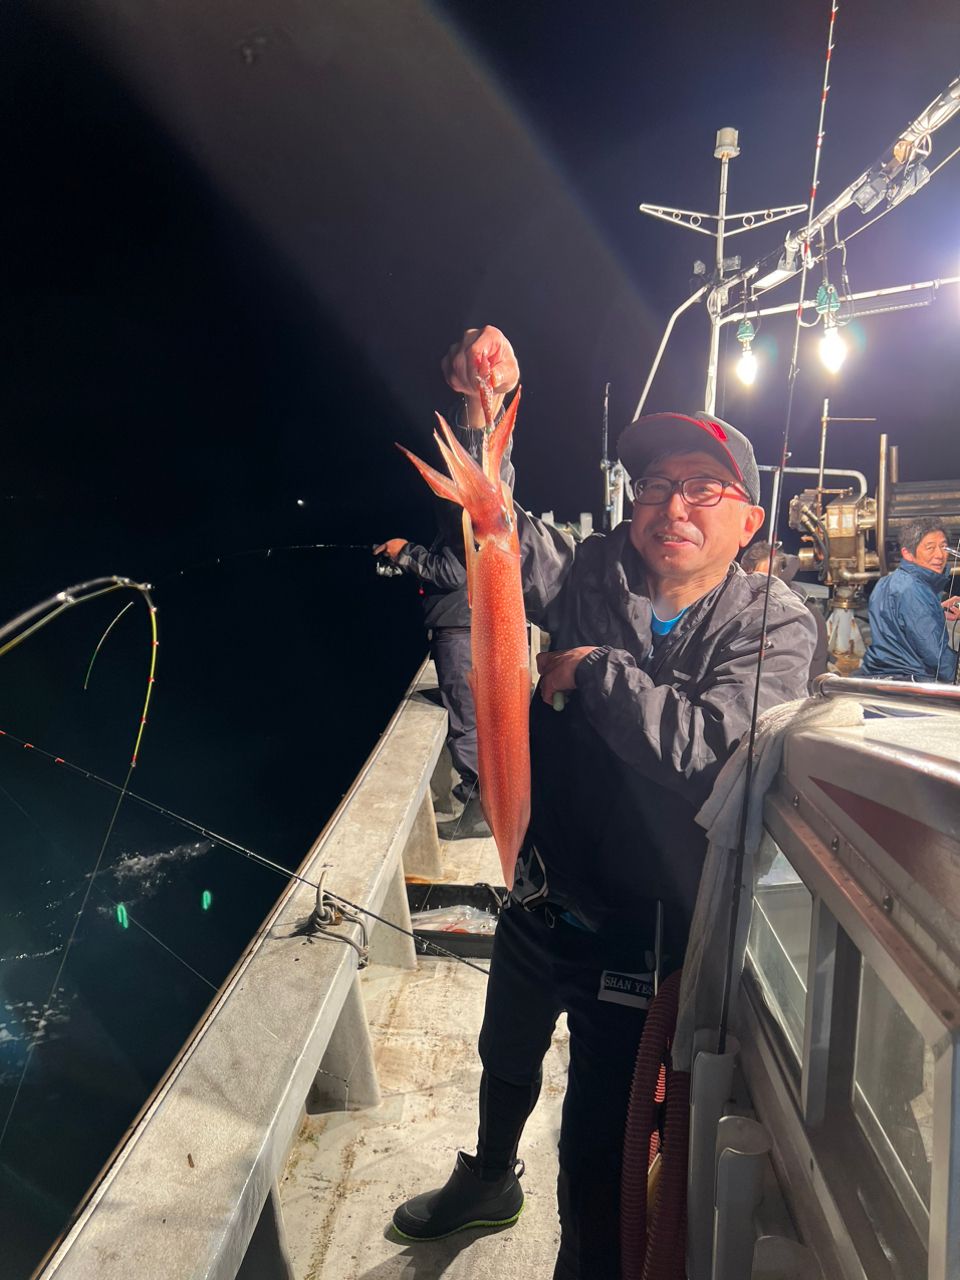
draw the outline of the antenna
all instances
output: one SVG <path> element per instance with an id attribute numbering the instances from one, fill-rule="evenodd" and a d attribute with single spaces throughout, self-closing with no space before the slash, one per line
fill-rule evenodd
<path id="1" fill-rule="evenodd" d="M 707 306 L 711 327 L 710 348 L 704 402 L 705 409 L 711 414 L 715 412 L 720 331 L 720 316 L 728 301 L 728 287 L 725 283 L 727 273 L 740 271 L 741 257 L 724 258 L 725 240 L 735 235 L 776 222 L 806 210 L 808 205 L 802 204 L 755 210 L 736 214 L 727 214 L 728 176 L 729 162 L 740 154 L 738 131 L 730 126 L 717 131 L 714 157 L 720 161 L 719 197 L 717 214 L 697 212 L 644 203 L 639 206 L 640 211 L 712 238 L 715 243 L 715 267 L 706 284 L 711 287 L 707 297 Z M 699 260 L 694 265 L 694 275 L 707 276 L 706 264 Z M 652 370 L 635 416 L 639 418 L 652 378 Z M 658 353 L 654 369 L 662 353 L 665 342 Z M 716 224 L 711 228 L 704 226 L 704 222 Z M 694 297 L 702 296 L 703 288 Z"/>

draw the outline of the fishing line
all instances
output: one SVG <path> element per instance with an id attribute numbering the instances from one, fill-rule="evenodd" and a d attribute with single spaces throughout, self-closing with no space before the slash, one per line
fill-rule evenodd
<path id="1" fill-rule="evenodd" d="M 101 886 L 97 885 L 97 891 L 112 908 L 116 912 L 123 905 L 126 919 L 142 931 L 214 991 L 218 990 L 215 984 L 194 968 L 181 956 L 131 914 L 128 907 L 111 897 Z M 62 852 L 60 844 L 10 792 L 7 788 L 0 784 L 0 792 L 27 820 L 42 839 L 58 853 Z M 80 889 L 64 894 L 64 901 L 71 896 Z"/>
<path id="2" fill-rule="evenodd" d="M 452 840 L 456 840 L 470 801 L 472 798 L 478 784 L 478 778 L 475 778 L 471 786 L 466 800 L 457 819 L 452 835 L 448 838 Z"/>
<path id="3" fill-rule="evenodd" d="M 741 883 L 746 854 L 747 829 L 753 779 L 762 667 L 767 641 L 768 617 L 774 558 L 772 554 L 769 559 L 764 595 L 760 637 L 744 778 L 744 792 L 740 816 L 737 846 L 733 871 L 733 881 L 721 1004 L 717 1054 L 725 1053 L 732 987 L 738 918 L 740 913 Z M 810 246 L 808 239 L 803 242 L 798 306 L 796 313 L 791 363 L 788 378 L 788 396 L 779 466 L 776 499 L 771 515 L 769 538 L 772 547 L 776 544 L 783 489 L 783 480 L 789 456 L 788 449 L 795 389 L 799 370 L 798 359 L 806 283 L 810 262 Z M 826 104 L 830 89 L 829 81 L 834 42 L 835 21 L 838 10 L 837 0 L 831 0 L 830 16 L 811 184 L 807 227 L 813 221 L 819 178 L 819 169 L 822 150 Z"/>
<path id="4" fill-rule="evenodd" d="M 227 561 L 240 558 L 263 555 L 268 558 L 277 553 L 287 551 L 326 549 L 345 550 L 359 550 L 371 553 L 372 547 L 368 544 L 349 544 L 341 543 L 331 544 L 321 543 L 319 544 L 293 544 L 276 547 L 266 547 L 232 552 L 203 561 L 194 563 L 164 576 L 157 581 L 163 583 L 203 568 L 220 566 Z"/>
<path id="5" fill-rule="evenodd" d="M 163 949 L 175 960 L 214 992 L 218 992 L 220 988 L 153 932 L 134 915 L 130 911 L 128 907 L 112 897 L 98 884 L 97 891 L 116 913 L 123 907 L 124 919 L 128 924 L 132 924 Z M 60 849 L 57 842 L 16 799 L 7 789 L 0 785 L 0 791 L 23 815 L 41 836 L 56 849 Z M 46 1007 L 38 1018 L 37 1033 L 41 1030 L 48 1012 Z"/>
<path id="6" fill-rule="evenodd" d="M 59 853 L 60 851 L 59 847 L 53 839 L 41 827 L 33 817 L 13 795 L 0 783 L 0 792 L 8 801 L 14 807 L 15 807 L 43 838 L 47 840 Z"/>
<path id="7" fill-rule="evenodd" d="M 109 624 L 101 636 L 95 648 L 90 660 L 84 680 L 83 685 L 85 691 L 88 687 L 89 681 L 92 670 L 97 657 L 103 645 L 113 628 L 123 615 L 132 607 L 133 601 L 130 601 L 125 605 Z"/>
<path id="8" fill-rule="evenodd" d="M 123 796 L 224 847 L 283 877 L 286 882 L 294 880 L 316 891 L 320 885 L 255 851 L 133 791 L 126 785 L 122 788 L 112 781 L 23 739 L 9 731 L 0 729 L 0 736 L 42 758 L 115 793 L 123 792 Z M 413 938 L 417 945 L 429 947 L 440 956 L 457 960 L 486 975 L 489 971 L 431 941 L 419 937 L 413 932 L 323 887 L 328 898 L 391 928 L 407 937 Z"/>
<path id="9" fill-rule="evenodd" d="M 128 922 L 133 924 L 150 938 L 194 975 L 215 992 L 219 991 L 219 987 L 196 969 L 182 956 L 151 931 L 134 916 L 125 905 L 114 899 L 99 886 L 97 886 L 98 891 L 105 900 L 111 905 L 115 912 L 122 906 L 124 907 L 124 917 Z"/>
<path id="10" fill-rule="evenodd" d="M 66 589 L 32 607 L 0 627 L 0 639 L 8 641 L 0 647 L 0 657 L 68 609 L 117 590 L 129 589 L 139 592 L 147 605 L 151 631 L 150 661 L 145 695 L 133 749 L 123 785 L 115 788 L 117 798 L 91 874 L 65 946 L 57 971 L 39 1018 L 39 1025 L 43 1025 L 50 1011 L 108 844 L 113 832 L 137 759 L 145 728 L 154 685 L 158 645 L 157 610 L 151 598 L 149 585 L 115 576 L 95 579 Z M 0 1130 L 0 1149 L 3 1144 L 21 1093 L 36 1047 L 35 1040 L 28 1049 L 13 1097 Z"/>

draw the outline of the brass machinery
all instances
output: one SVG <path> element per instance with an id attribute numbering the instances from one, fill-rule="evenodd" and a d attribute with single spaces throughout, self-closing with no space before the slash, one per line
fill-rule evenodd
<path id="1" fill-rule="evenodd" d="M 901 481 L 897 447 L 889 445 L 886 433 L 880 436 L 877 497 L 868 496 L 862 476 L 859 494 L 852 488 L 826 488 L 824 484 L 827 429 L 831 421 L 874 421 L 870 419 L 830 418 L 829 401 L 825 399 L 821 425 L 820 459 L 816 487 L 805 489 L 789 501 L 788 526 L 801 533 L 800 572 L 816 573 L 829 590 L 827 613 L 833 662 L 841 671 L 858 665 L 857 643 L 851 639 L 856 627 L 852 615 L 866 607 L 866 585 L 893 570 L 900 561 L 899 531 L 912 519 L 929 516 L 940 520 L 953 546 L 960 544 L 960 480 Z M 960 571 L 960 561 L 954 559 L 951 566 L 955 573 Z"/>

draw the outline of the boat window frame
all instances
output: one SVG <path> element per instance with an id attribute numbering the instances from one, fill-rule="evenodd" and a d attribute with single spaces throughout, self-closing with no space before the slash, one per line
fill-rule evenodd
<path id="1" fill-rule="evenodd" d="M 788 1081 L 810 1156 L 810 1168 L 817 1164 L 846 1220 L 856 1251 L 864 1260 L 877 1255 L 879 1277 L 889 1270 L 868 1215 L 845 1174 L 854 1151 L 865 1173 L 873 1208 L 880 1211 L 907 1255 L 915 1255 L 911 1273 L 932 1280 L 948 1280 L 960 1273 L 960 1205 L 950 1204 L 950 1181 L 960 1178 L 960 1007 L 957 996 L 896 924 L 882 902 L 871 897 L 838 856 L 842 837 L 838 834 L 829 848 L 818 832 L 824 821 L 801 795 L 789 798 L 777 787 L 766 796 L 764 827 L 813 897 L 800 1079 L 782 1068 L 796 1058 L 748 973 L 742 987 L 765 1040 L 767 1062 Z M 858 1016 L 860 976 L 862 958 L 871 968 L 935 1054 L 934 1097 L 934 1136 L 929 1209 L 926 1230 L 879 1161 L 853 1110 L 853 1075 Z"/>

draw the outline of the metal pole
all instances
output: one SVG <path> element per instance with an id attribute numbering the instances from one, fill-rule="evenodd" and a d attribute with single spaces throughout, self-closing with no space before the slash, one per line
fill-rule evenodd
<path id="1" fill-rule="evenodd" d="M 729 150 L 724 150 L 721 155 L 721 163 L 716 241 L 716 269 L 718 282 L 723 279 L 723 259 L 724 237 L 728 184 L 728 171 L 730 155 Z"/>
<path id="2" fill-rule="evenodd" d="M 886 551 L 886 522 L 888 459 L 888 437 L 886 432 L 880 434 L 876 514 L 876 546 L 881 576 L 887 575 L 888 570 Z"/>
<path id="3" fill-rule="evenodd" d="M 960 276 L 952 276 L 908 284 L 858 292 L 842 295 L 839 299 L 841 306 L 854 302 L 910 293 L 928 289 L 935 291 L 942 287 L 960 283 Z M 761 317 L 792 312 L 796 312 L 798 305 L 795 301 L 771 307 L 743 309 L 728 313 L 719 320 L 720 326 L 741 321 L 746 318 Z M 816 299 L 805 299 L 799 305 L 804 311 L 816 306 Z"/>
<path id="4" fill-rule="evenodd" d="M 822 495 L 827 432 L 829 420 L 829 399 L 825 397 L 823 403 L 823 407 L 821 419 L 821 429 L 819 463 L 817 489 L 817 515 L 822 517 Z"/>
<path id="5" fill-rule="evenodd" d="M 705 410 L 711 414 L 715 413 L 717 390 L 720 337 L 720 313 L 725 302 L 726 294 L 723 288 L 724 268 L 724 241 L 727 203 L 729 160 L 739 155 L 738 132 L 730 127 L 718 130 L 714 155 L 721 161 L 717 220 L 714 286 L 707 299 L 707 307 L 710 324 L 710 339 L 704 401 Z"/>
<path id="6" fill-rule="evenodd" d="M 824 468 L 824 477 L 849 477 L 857 480 L 859 488 L 858 498 L 866 497 L 868 487 L 865 475 L 861 472 L 853 470 Z M 777 464 L 758 464 L 758 471 L 775 473 L 782 470 L 784 474 L 807 475 L 816 475 L 818 469 L 811 467 L 786 466 L 782 468 Z"/>
<path id="7" fill-rule="evenodd" d="M 720 312 L 722 291 L 718 286 L 711 291 L 707 301 L 707 308 L 710 325 L 710 337 L 706 383 L 704 397 L 704 408 L 708 414 L 714 415 L 716 408 L 720 334 Z"/>
<path id="8" fill-rule="evenodd" d="M 843 211 L 853 203 L 854 194 L 869 180 L 883 175 L 885 165 L 892 168 L 898 177 L 904 166 L 896 161 L 897 149 L 906 144 L 910 145 L 909 157 L 914 158 L 913 147 L 918 140 L 927 136 L 947 123 L 960 109 L 960 77 L 956 77 L 947 87 L 891 145 L 878 162 L 858 177 L 814 219 L 812 201 L 810 206 L 811 220 L 802 229 L 787 236 L 784 243 L 784 251 L 779 265 L 756 282 L 756 289 L 762 291 L 774 287 L 797 273 L 802 263 L 796 261 L 798 251 L 807 245 Z M 818 159 L 823 136 L 822 121 L 817 142 Z M 825 73 L 824 100 L 829 86 Z M 831 14 L 831 24 L 836 11 L 835 4 Z M 831 34 L 830 53 L 833 48 Z M 817 184 L 815 175 L 813 191 Z M 915 186 L 908 194 L 919 188 Z"/>
<path id="9" fill-rule="evenodd" d="M 659 346 L 632 419 L 634 422 L 640 417 L 651 386 L 676 321 L 682 313 L 701 299 L 708 290 L 709 285 L 703 285 L 673 312 L 667 323 Z"/>

